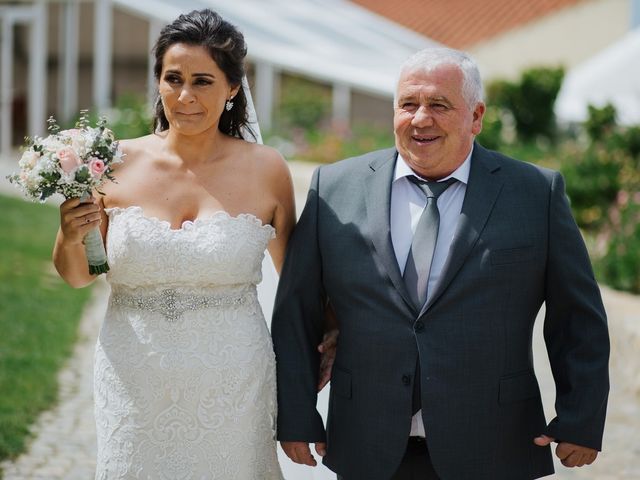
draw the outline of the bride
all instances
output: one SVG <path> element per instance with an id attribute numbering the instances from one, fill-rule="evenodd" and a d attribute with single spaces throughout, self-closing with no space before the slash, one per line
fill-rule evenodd
<path id="1" fill-rule="evenodd" d="M 97 344 L 94 369 L 95 409 L 98 437 L 97 479 L 282 479 L 276 455 L 275 426 L 276 406 L 275 359 L 268 331 L 255 289 L 261 278 L 261 263 L 267 248 L 279 272 L 295 219 L 291 176 L 284 160 L 276 150 L 251 141 L 247 112 L 247 96 L 242 87 L 246 49 L 242 33 L 209 9 L 181 16 L 162 30 L 155 46 L 155 74 L 159 89 L 154 134 L 120 143 L 127 157 L 115 173 L 118 182 L 105 185 L 104 195 L 88 204 L 72 198 L 61 205 L 61 225 L 54 248 L 54 262 L 61 276 L 73 287 L 83 287 L 95 279 L 87 271 L 82 238 L 98 224 L 105 240 L 111 270 L 106 277 L 112 288 L 109 305 Z"/>

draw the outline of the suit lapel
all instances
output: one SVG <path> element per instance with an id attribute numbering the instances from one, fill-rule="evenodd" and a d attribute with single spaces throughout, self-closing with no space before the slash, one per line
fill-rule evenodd
<path id="1" fill-rule="evenodd" d="M 397 152 L 394 148 L 386 151 L 370 163 L 371 173 L 365 179 L 367 218 L 368 226 L 372 242 L 379 259 L 384 266 L 391 281 L 403 299 L 414 313 L 416 312 L 399 269 L 392 243 L 390 228 L 390 210 L 391 190 Z"/>
<path id="2" fill-rule="evenodd" d="M 421 310 L 420 315 L 424 314 L 443 293 L 464 263 L 467 257 L 476 243 L 485 225 L 497 198 L 503 186 L 503 181 L 495 172 L 499 169 L 499 165 L 484 148 L 476 143 L 472 157 L 469 178 L 466 193 L 456 231 L 447 259 L 444 266 L 441 278 L 429 300 Z"/>

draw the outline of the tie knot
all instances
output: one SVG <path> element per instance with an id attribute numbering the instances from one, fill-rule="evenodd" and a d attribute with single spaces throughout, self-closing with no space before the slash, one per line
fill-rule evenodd
<path id="1" fill-rule="evenodd" d="M 418 186 L 423 192 L 427 198 L 437 198 L 451 185 L 457 181 L 455 178 L 450 178 L 447 180 L 442 182 L 430 181 L 423 180 L 413 175 L 407 177 L 410 181 Z"/>

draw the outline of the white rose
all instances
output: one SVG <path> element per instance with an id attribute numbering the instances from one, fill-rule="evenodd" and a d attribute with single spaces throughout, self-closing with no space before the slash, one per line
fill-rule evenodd
<path id="1" fill-rule="evenodd" d="M 32 190 L 37 189 L 42 179 L 40 176 L 40 170 L 39 168 L 35 168 L 30 172 L 29 173 L 26 178 L 26 183 L 25 181 L 27 188 L 28 188 Z"/>
<path id="2" fill-rule="evenodd" d="M 86 142 L 83 135 L 77 135 L 72 138 L 71 147 L 76 153 L 81 158 L 85 156 L 87 152 Z"/>
<path id="3" fill-rule="evenodd" d="M 42 144 L 47 150 L 52 151 L 56 151 L 64 146 L 64 143 L 59 139 L 55 136 L 51 135 L 43 140 Z"/>
<path id="4" fill-rule="evenodd" d="M 33 169 L 37 162 L 40 157 L 39 153 L 32 150 L 26 150 L 22 155 L 19 164 L 20 168 L 26 168 Z"/>
<path id="5" fill-rule="evenodd" d="M 84 136 L 85 146 L 88 152 L 89 151 L 93 148 L 93 147 L 96 137 L 96 135 L 91 134 L 87 134 Z"/>

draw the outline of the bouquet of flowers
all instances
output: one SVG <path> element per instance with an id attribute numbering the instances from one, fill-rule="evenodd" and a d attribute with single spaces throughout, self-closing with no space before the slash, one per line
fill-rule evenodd
<path id="1" fill-rule="evenodd" d="M 122 162 L 123 155 L 113 134 L 106 126 L 106 118 L 101 118 L 95 127 L 90 127 L 86 111 L 81 111 L 81 116 L 74 129 L 61 130 L 53 118 L 48 119 L 50 135 L 45 138 L 37 137 L 27 138 L 19 164 L 20 172 L 7 177 L 10 182 L 18 186 L 30 200 L 43 202 L 53 194 L 60 193 L 66 198 L 80 198 L 87 201 L 94 190 L 99 191 L 100 186 L 108 179 L 113 181 L 112 165 Z M 109 269 L 100 230 L 96 227 L 87 234 L 84 241 L 90 274 L 106 273 Z"/>

